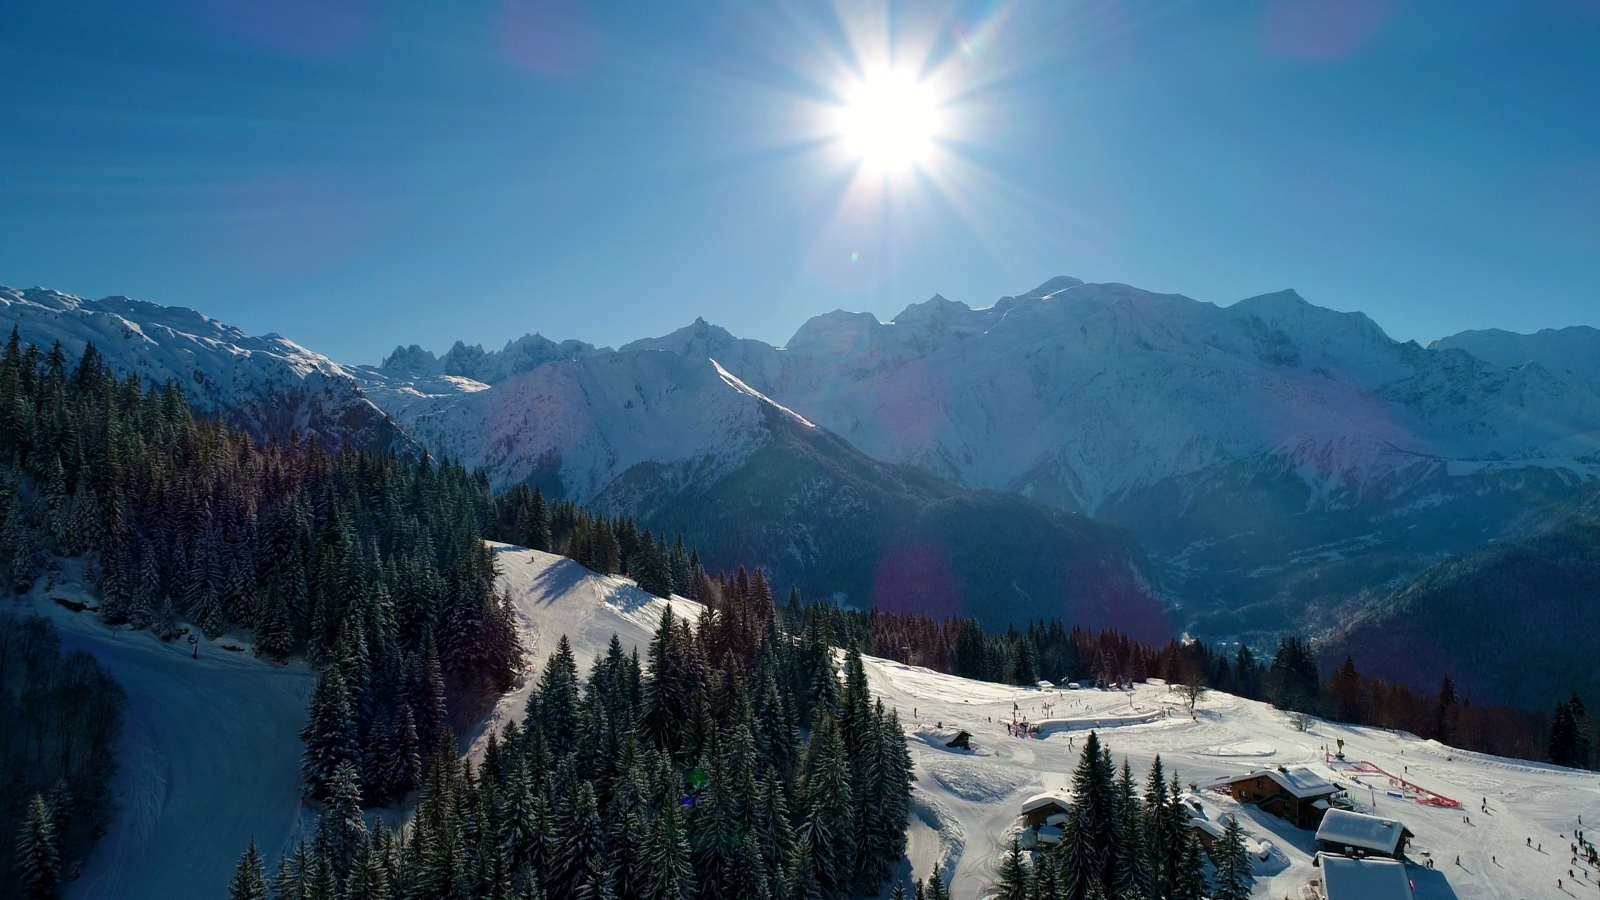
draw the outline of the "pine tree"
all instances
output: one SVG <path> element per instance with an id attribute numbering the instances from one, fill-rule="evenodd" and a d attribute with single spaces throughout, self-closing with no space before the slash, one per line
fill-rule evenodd
<path id="1" fill-rule="evenodd" d="M 1581 765 L 1579 754 L 1579 734 L 1577 720 L 1568 701 L 1563 700 L 1557 702 L 1551 721 L 1547 751 L 1550 762 L 1560 766 L 1575 767 Z"/>
<path id="2" fill-rule="evenodd" d="M 1199 842 L 1191 832 L 1186 829 L 1180 834 L 1177 861 L 1172 873 L 1171 900 L 1205 900 L 1206 886 Z"/>
<path id="3" fill-rule="evenodd" d="M 576 661 L 566 635 L 561 635 L 556 650 L 547 661 L 538 685 L 540 722 L 548 746 L 559 757 L 571 751 L 577 745 L 580 716 L 579 690 Z"/>
<path id="4" fill-rule="evenodd" d="M 48 900 L 54 896 L 60 875 L 60 858 L 54 817 L 42 794 L 36 793 L 29 805 L 27 817 L 19 831 L 14 852 L 14 865 L 24 900 Z"/>
<path id="5" fill-rule="evenodd" d="M 1091 731 L 1086 739 L 1073 780 L 1074 803 L 1071 809 L 1060 849 L 1063 854 L 1064 887 L 1066 900 L 1085 900 L 1095 890 L 1107 891 L 1115 881 L 1113 859 L 1117 828 L 1112 768 L 1108 755 L 1103 751 L 1096 732 Z"/>
<path id="6" fill-rule="evenodd" d="M 638 566 L 632 574 L 640 588 L 659 597 L 666 597 L 672 593 L 672 577 L 663 547 L 650 541 L 648 531 L 646 533 Z"/>
<path id="7" fill-rule="evenodd" d="M 1126 759 L 1115 786 L 1116 846 L 1113 856 L 1114 873 L 1111 894 L 1117 900 L 1141 900 L 1152 896 L 1150 855 L 1145 842 L 1145 817 L 1134 783 L 1131 769 Z"/>
<path id="8" fill-rule="evenodd" d="M 689 686 L 685 677 L 684 651 L 679 645 L 678 634 L 671 607 L 668 603 L 663 610 L 660 624 L 649 646 L 649 677 L 644 688 L 644 720 L 642 724 L 644 735 L 658 747 L 676 748 L 689 712 Z"/>
<path id="9" fill-rule="evenodd" d="M 1573 765 L 1577 767 L 1589 768 L 1593 767 L 1593 755 L 1596 745 L 1597 731 L 1595 722 L 1590 718 L 1586 706 L 1578 693 L 1574 692 L 1568 700 L 1568 706 L 1573 718 L 1576 737 L 1574 744 Z"/>
<path id="10" fill-rule="evenodd" d="M 392 900 L 389 875 L 376 844 L 370 842 L 362 845 L 354 865 L 348 875 L 342 900 Z"/>
<path id="11" fill-rule="evenodd" d="M 1451 744 L 1455 743 L 1457 726 L 1460 715 L 1460 696 L 1451 678 L 1445 677 L 1442 681 L 1438 698 L 1438 705 L 1433 737 L 1442 743 Z"/>
<path id="12" fill-rule="evenodd" d="M 802 842 L 809 848 L 818 881 L 825 895 L 831 897 L 843 894 L 851 887 L 853 880 L 857 833 L 847 756 L 842 737 L 832 717 L 824 712 L 812 736 L 802 788 L 804 815 L 801 831 Z"/>
<path id="13" fill-rule="evenodd" d="M 575 896 L 587 875 L 591 861 L 603 858 L 605 850 L 603 828 L 598 814 L 593 786 L 587 780 L 578 780 L 575 788 L 568 791 L 557 803 L 553 826 L 554 843 L 545 874 L 545 887 L 552 896 Z"/>
<path id="14" fill-rule="evenodd" d="M 311 868 L 311 853 L 303 839 L 289 855 L 280 860 L 278 870 L 272 881 L 272 893 L 276 900 L 304 900 L 305 894 L 306 880 Z"/>
<path id="15" fill-rule="evenodd" d="M 1307 644 L 1299 638 L 1291 636 L 1282 640 L 1269 670 L 1269 698 L 1280 709 L 1311 713 L 1316 713 L 1320 704 L 1321 682 L 1314 655 Z"/>
<path id="16" fill-rule="evenodd" d="M 229 900 L 268 900 L 262 856 L 253 838 L 245 854 L 240 859 L 229 889 Z"/>
<path id="17" fill-rule="evenodd" d="M 700 900 L 738 900 L 740 888 L 740 867 L 743 850 L 744 827 L 739 807 L 739 798 L 734 796 L 737 786 L 727 760 L 719 754 L 711 761 L 706 785 L 697 797 L 690 818 L 691 863 L 696 876 L 697 896 Z"/>
<path id="18" fill-rule="evenodd" d="M 317 826 L 315 850 L 329 861 L 336 879 L 342 882 L 350 870 L 361 847 L 367 843 L 368 833 L 361 810 L 361 792 L 357 770 L 350 761 L 341 761 L 337 766 L 329 783 L 323 810 Z"/>
<path id="19" fill-rule="evenodd" d="M 1244 842 L 1244 836 L 1236 816 L 1230 818 L 1224 829 L 1223 835 L 1217 844 L 1213 857 L 1217 885 L 1212 894 L 1212 900 L 1249 900 L 1251 893 L 1251 866 Z"/>
<path id="20" fill-rule="evenodd" d="M 673 804 L 657 810 L 647 834 L 640 861 L 638 885 L 640 900 L 684 900 L 694 880 L 690 866 L 690 849 L 684 836 L 683 821 L 677 805 Z"/>
<path id="21" fill-rule="evenodd" d="M 302 771 L 310 796 L 319 799 L 327 796 L 341 764 L 348 763 L 353 765 L 359 762 L 359 752 L 349 697 L 340 666 L 331 664 L 322 674 L 311 702 L 307 724 L 301 734 L 305 747 L 302 757 Z"/>
<path id="22" fill-rule="evenodd" d="M 1009 849 L 1001 862 L 999 877 L 994 896 L 997 900 L 1033 900 L 1029 895 L 1029 888 L 1032 882 L 1031 868 L 1025 859 L 1018 840 L 1013 838 Z"/>
<path id="23" fill-rule="evenodd" d="M 217 555 L 211 531 L 209 527 L 192 546 L 190 555 L 184 599 L 189 619 L 199 627 L 206 637 L 214 639 L 223 633 L 226 621 L 221 596 L 218 591 L 218 571 Z"/>

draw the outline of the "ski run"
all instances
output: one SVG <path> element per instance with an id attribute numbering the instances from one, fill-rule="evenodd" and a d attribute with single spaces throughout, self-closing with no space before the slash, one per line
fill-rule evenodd
<path id="1" fill-rule="evenodd" d="M 983 897 L 1012 838 L 1023 834 L 1022 806 L 1043 793 L 1070 800 L 1070 778 L 1086 735 L 1095 729 L 1119 765 L 1127 758 L 1140 778 L 1156 756 L 1194 790 L 1186 797 L 1203 829 L 1235 814 L 1245 828 L 1256 874 L 1254 897 L 1302 900 L 1323 877 L 1312 833 L 1206 786 L 1222 778 L 1260 770 L 1315 775 L 1344 789 L 1355 808 L 1401 823 L 1412 833 L 1406 872 L 1419 900 L 1533 900 L 1600 897 L 1600 873 L 1572 864 L 1570 848 L 1580 821 L 1600 824 L 1600 775 L 1464 752 L 1413 735 L 1295 718 L 1263 704 L 1211 691 L 1190 712 L 1179 693 L 1155 682 L 1120 691 L 1014 687 L 967 680 L 868 656 L 871 686 L 903 721 L 917 772 L 905 873 L 925 877 L 937 866 L 958 899 Z M 92 611 L 98 600 L 82 583 L 76 562 L 68 560 L 21 601 L 56 622 L 65 649 L 89 651 L 112 672 L 129 696 L 112 823 L 64 894 L 72 900 L 166 900 L 174 897 L 223 898 L 238 855 L 254 837 L 271 863 L 310 830 L 315 814 L 300 800 L 300 732 L 316 675 L 302 664 L 277 665 L 256 659 L 240 636 L 162 643 L 149 633 L 104 627 Z M 559 556 L 494 544 L 500 589 L 510 590 L 529 655 L 529 673 L 462 742 L 465 753 L 479 754 L 490 731 L 519 716 L 536 673 L 562 633 L 568 636 L 583 670 L 616 632 L 625 647 L 644 649 L 666 603 L 621 577 L 597 575 Z M 693 618 L 699 605 L 674 597 L 674 612 Z M 964 730 L 969 749 L 947 747 Z M 405 814 L 397 809 L 376 811 L 393 822 Z"/>

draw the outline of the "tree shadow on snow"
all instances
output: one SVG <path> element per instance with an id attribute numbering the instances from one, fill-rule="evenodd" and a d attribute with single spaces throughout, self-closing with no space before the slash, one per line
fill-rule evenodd
<path id="1" fill-rule="evenodd" d="M 533 583 L 536 590 L 543 598 L 541 605 L 550 605 L 554 598 L 563 596 L 588 577 L 592 577 L 593 573 L 577 563 L 570 560 L 564 560 L 546 568 L 535 577 Z M 517 564 L 500 561 L 501 566 Z"/>

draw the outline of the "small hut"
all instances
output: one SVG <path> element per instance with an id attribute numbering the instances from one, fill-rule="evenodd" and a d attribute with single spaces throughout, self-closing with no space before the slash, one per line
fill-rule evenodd
<path id="1" fill-rule="evenodd" d="M 1066 822 L 1070 806 L 1067 800 L 1058 795 L 1050 793 L 1042 793 L 1029 798 L 1022 804 L 1020 813 L 1027 828 L 1036 829 L 1043 827 L 1059 827 Z"/>

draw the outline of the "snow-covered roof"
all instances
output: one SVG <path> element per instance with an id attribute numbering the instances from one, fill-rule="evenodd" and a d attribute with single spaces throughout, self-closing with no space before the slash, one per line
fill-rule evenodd
<path id="1" fill-rule="evenodd" d="M 1386 859 L 1353 859 L 1339 856 L 1321 855 L 1321 862 L 1327 900 L 1413 900 L 1413 894 L 1404 865 L 1394 860 Z"/>
<path id="2" fill-rule="evenodd" d="M 1288 793 L 1302 799 L 1332 794 L 1338 790 L 1336 786 L 1307 768 L 1300 767 L 1292 769 L 1264 769 L 1233 776 L 1225 776 L 1215 779 L 1210 786 L 1217 787 L 1258 778 L 1270 778 Z"/>
<path id="3" fill-rule="evenodd" d="M 1214 839 L 1219 839 L 1223 836 L 1224 830 L 1216 824 L 1206 819 L 1192 818 L 1187 823 L 1188 826 L 1198 831 L 1202 831 Z"/>
<path id="4" fill-rule="evenodd" d="M 1356 847 L 1392 855 L 1394 854 L 1406 830 L 1404 825 L 1397 821 L 1345 810 L 1332 809 L 1324 816 L 1316 835 L 1316 840 L 1342 846 Z"/>
<path id="5" fill-rule="evenodd" d="M 1052 806 L 1056 806 L 1064 810 L 1069 809 L 1070 805 L 1068 800 L 1056 794 L 1050 793 L 1041 793 L 1024 801 L 1020 810 L 1024 814 Z"/>

